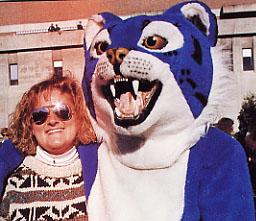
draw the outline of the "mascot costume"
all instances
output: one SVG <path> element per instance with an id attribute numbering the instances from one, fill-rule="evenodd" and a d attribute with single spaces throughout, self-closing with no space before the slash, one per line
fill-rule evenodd
<path id="1" fill-rule="evenodd" d="M 86 66 L 83 81 L 83 87 L 92 122 L 97 134 L 102 137 L 99 147 L 92 145 L 79 149 L 86 186 L 87 206 L 90 221 L 175 221 L 212 220 L 249 221 L 254 219 L 253 195 L 244 151 L 238 142 L 221 131 L 210 126 L 217 117 L 226 101 L 232 80 L 221 53 L 215 46 L 217 39 L 217 25 L 215 16 L 205 4 L 196 0 L 178 4 L 161 14 L 151 16 L 141 15 L 123 20 L 119 17 L 110 13 L 103 13 L 93 16 L 89 19 L 85 34 L 85 48 Z M 5 141 L 1 150 L 1 180 L 20 162 L 20 155 L 15 152 L 10 141 Z M 12 154 L 16 161 L 7 161 Z"/>

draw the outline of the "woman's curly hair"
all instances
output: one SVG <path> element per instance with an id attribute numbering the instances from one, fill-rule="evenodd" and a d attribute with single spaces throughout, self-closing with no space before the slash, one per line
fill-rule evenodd
<path id="1" fill-rule="evenodd" d="M 32 112 L 34 109 L 35 103 L 37 102 L 39 95 L 46 93 L 46 95 L 50 95 L 51 91 L 56 89 L 63 93 L 67 93 L 71 95 L 75 107 L 75 111 L 77 115 L 79 124 L 78 127 L 79 127 L 75 145 L 77 145 L 81 143 L 85 144 L 96 141 L 96 136 L 94 132 L 89 119 L 88 114 L 87 108 L 85 103 L 82 89 L 79 83 L 73 76 L 69 75 L 67 76 L 53 76 L 48 79 L 41 82 L 31 87 L 28 91 L 24 93 L 20 101 L 17 105 L 15 111 L 10 118 L 8 130 L 8 136 L 17 147 L 19 149 L 26 155 L 34 155 L 36 152 L 36 147 L 38 144 L 35 138 L 32 133 Z"/>

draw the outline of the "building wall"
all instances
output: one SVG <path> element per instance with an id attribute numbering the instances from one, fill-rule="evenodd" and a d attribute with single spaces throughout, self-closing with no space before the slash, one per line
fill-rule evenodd
<path id="1" fill-rule="evenodd" d="M 72 31 L 64 31 L 49 33 L 51 32 L 32 34 L 20 34 L 16 35 L 12 33 L 8 35 L 8 34 L 0 35 L 0 61 L 0 88 L 2 89 L 0 95 L 0 128 L 7 127 L 9 115 L 13 112 L 17 103 L 24 92 L 34 84 L 48 77 L 53 74 L 53 60 L 62 60 L 63 64 L 63 71 L 70 71 L 80 82 L 82 78 L 84 66 L 83 43 L 83 30 L 74 30 Z M 9 72 L 9 64 L 13 63 L 18 63 L 18 85 L 10 85 Z"/>
<path id="2" fill-rule="evenodd" d="M 224 46 L 225 49 L 229 50 L 231 54 L 230 59 L 232 66 L 233 74 L 236 81 L 236 87 L 233 93 L 234 95 L 230 99 L 231 112 L 226 114 L 230 117 L 236 122 L 236 128 L 238 123 L 236 120 L 242 105 L 244 98 L 252 93 L 256 94 L 256 25 L 255 27 L 256 19 L 256 4 L 250 4 L 252 5 L 243 6 L 229 7 L 225 8 L 227 13 L 232 13 L 230 18 L 221 19 L 221 18 L 218 19 L 219 33 L 219 39 L 218 41 L 220 45 Z M 251 48 L 253 52 L 254 66 L 253 70 L 247 71 L 243 71 L 243 48 Z M 254 11 L 255 16 L 247 17 L 243 17 L 243 13 L 249 12 L 247 11 Z M 234 12 L 240 12 L 237 14 L 232 14 Z M 232 15 L 235 15 L 233 19 Z"/>

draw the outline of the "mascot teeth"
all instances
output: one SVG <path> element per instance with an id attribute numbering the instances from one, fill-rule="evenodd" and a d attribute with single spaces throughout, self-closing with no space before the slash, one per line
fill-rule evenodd
<path id="1" fill-rule="evenodd" d="M 110 86 L 110 89 L 113 97 L 115 97 L 116 96 L 115 91 L 115 87 L 112 83 Z"/>
<path id="2" fill-rule="evenodd" d="M 135 95 L 138 95 L 139 83 L 139 81 L 137 80 L 133 80 L 132 82 L 133 88 Z"/>
<path id="3" fill-rule="evenodd" d="M 116 79 L 115 77 L 114 82 L 114 84 L 111 84 L 110 87 L 111 92 L 113 97 L 116 97 L 116 92 L 115 85 L 120 82 L 129 82 L 129 79 L 127 78 L 120 78 Z M 134 97 L 136 97 L 138 94 L 139 85 L 139 81 L 137 80 L 132 80 L 132 85 Z"/>
<path id="4" fill-rule="evenodd" d="M 109 84 L 102 87 L 103 94 L 111 105 L 113 110 L 115 119 L 115 123 L 121 126 L 126 127 L 139 124 L 144 121 L 153 108 L 156 101 L 161 91 L 162 85 L 159 81 L 155 81 L 151 82 L 144 79 L 139 80 L 131 78 L 117 76 Z"/>

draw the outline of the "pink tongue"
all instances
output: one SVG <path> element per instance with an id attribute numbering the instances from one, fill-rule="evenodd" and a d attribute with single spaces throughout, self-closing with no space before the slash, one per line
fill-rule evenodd
<path id="1" fill-rule="evenodd" d="M 134 114 L 136 109 L 136 106 L 139 105 L 139 102 L 133 98 L 132 94 L 130 92 L 126 92 L 126 93 L 121 95 L 120 98 L 120 102 L 118 102 L 117 107 L 121 113 L 128 115 Z"/>

